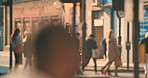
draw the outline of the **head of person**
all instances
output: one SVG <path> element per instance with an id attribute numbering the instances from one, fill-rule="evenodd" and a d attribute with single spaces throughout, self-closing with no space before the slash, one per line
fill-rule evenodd
<path id="1" fill-rule="evenodd" d="M 16 36 L 18 36 L 20 32 L 21 31 L 17 28 L 14 33 L 12 39 L 13 40 L 15 40 Z"/>
<path id="2" fill-rule="evenodd" d="M 95 39 L 96 37 L 96 36 L 92 34 L 88 37 L 91 39 Z"/>
<path id="3" fill-rule="evenodd" d="M 148 31 L 145 36 L 145 38 L 148 38 Z"/>
<path id="4" fill-rule="evenodd" d="M 80 33 L 75 33 L 74 36 L 75 38 L 79 38 L 80 37 Z"/>
<path id="5" fill-rule="evenodd" d="M 110 30 L 108 33 L 108 39 L 110 39 L 114 37 L 114 33 L 113 30 Z"/>
<path id="6" fill-rule="evenodd" d="M 76 64 L 76 53 L 74 51 L 74 47 L 72 41 L 72 39 L 69 33 L 63 28 L 59 26 L 55 26 L 49 25 L 48 26 L 41 30 L 38 35 L 35 42 L 35 52 L 36 62 L 36 66 L 37 70 L 38 70 L 52 77 L 57 78 L 72 78 L 74 75 Z"/>

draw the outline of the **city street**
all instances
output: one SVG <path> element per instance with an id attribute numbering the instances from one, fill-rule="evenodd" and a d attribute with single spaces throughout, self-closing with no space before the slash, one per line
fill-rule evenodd
<path id="1" fill-rule="evenodd" d="M 105 64 L 105 60 L 101 59 L 103 60 L 97 60 L 98 68 L 98 72 L 96 73 L 95 74 L 94 69 L 93 63 L 92 59 L 86 68 L 84 72 L 84 75 L 80 75 L 75 77 L 82 78 L 133 78 L 133 71 L 134 73 L 133 68 L 134 70 L 133 65 L 134 64 L 130 64 L 130 68 L 131 69 L 127 70 L 126 65 L 126 63 L 123 63 L 123 66 L 119 68 L 119 77 L 110 76 L 106 76 L 102 75 L 101 74 L 100 70 L 103 65 Z M 9 52 L 7 51 L 1 51 L 0 54 L 0 59 L 1 57 L 0 62 L 0 66 L 3 67 L 9 67 Z M 140 65 L 140 78 L 144 78 L 143 65 Z M 18 71 L 20 71 L 17 73 L 21 74 L 22 72 L 24 73 L 23 69 L 23 65 L 20 66 Z M 114 75 L 114 65 L 112 65 L 110 69 L 111 69 L 112 75 Z M 4 72 L 2 68 L 0 68 L 0 73 L 3 72 Z M 24 72 L 26 73 L 30 73 L 28 72 L 30 70 L 28 70 L 26 71 Z M 24 58 L 23 63 L 25 60 Z M 13 61 L 14 63 L 14 58 Z M 7 75 L 9 75 L 8 73 Z"/>

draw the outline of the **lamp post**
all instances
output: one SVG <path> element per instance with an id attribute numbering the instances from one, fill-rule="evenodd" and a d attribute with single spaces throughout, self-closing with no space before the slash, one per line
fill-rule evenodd
<path id="1" fill-rule="evenodd" d="M 134 24 L 133 29 L 133 52 L 135 56 L 134 61 L 134 78 L 139 78 L 139 70 L 138 57 L 138 45 L 139 31 L 139 0 L 134 0 L 134 9 L 133 7 L 134 15 L 134 19 L 133 22 L 134 22 L 133 26 Z"/>
<path id="2" fill-rule="evenodd" d="M 10 0 L 1 0 L 3 6 L 4 4 L 6 7 L 9 6 L 9 9 L 10 13 L 9 11 L 10 17 L 9 21 L 10 19 L 9 23 L 10 21 L 10 37 L 12 33 L 12 31 L 13 25 L 12 27 L 13 23 L 13 20 L 12 22 L 13 18 L 12 15 L 13 17 L 12 12 L 12 2 L 14 1 Z M 10 54 L 9 61 L 10 59 L 9 63 L 9 67 L 11 70 L 12 66 L 12 45 L 10 43 Z"/>
<path id="3" fill-rule="evenodd" d="M 83 52 L 84 50 L 84 44 L 85 46 L 84 42 L 86 37 L 86 26 L 87 28 L 86 19 L 86 0 L 82 0 L 81 4 L 82 3 L 83 16 L 82 17 L 83 22 L 82 31 L 83 43 Z"/>

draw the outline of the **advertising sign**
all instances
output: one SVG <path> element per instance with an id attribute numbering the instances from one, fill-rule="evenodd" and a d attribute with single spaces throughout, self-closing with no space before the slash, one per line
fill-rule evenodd
<path id="1" fill-rule="evenodd" d="M 145 38 L 146 31 L 147 33 L 148 31 L 148 7 L 145 7 L 144 10 L 144 22 L 140 22 L 139 25 L 139 30 L 140 28 L 139 33 L 139 38 L 140 40 L 144 38 Z"/>

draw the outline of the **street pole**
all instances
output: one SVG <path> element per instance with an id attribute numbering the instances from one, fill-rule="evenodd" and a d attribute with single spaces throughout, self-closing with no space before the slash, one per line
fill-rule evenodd
<path id="1" fill-rule="evenodd" d="M 12 34 L 13 22 L 13 16 L 12 12 L 13 14 L 12 7 L 12 2 L 14 1 L 10 0 L 8 1 L 10 1 L 9 5 L 10 3 L 9 8 L 10 13 L 9 11 L 10 17 L 10 22 L 9 20 L 10 24 L 10 38 Z M 11 70 L 12 66 L 12 61 L 13 63 L 12 56 L 12 46 L 10 42 L 10 58 L 8 59 L 10 59 L 9 63 L 10 61 L 9 65 L 10 65 L 9 67 Z"/>
<path id="2" fill-rule="evenodd" d="M 121 45 L 121 38 L 122 40 L 121 33 L 121 18 L 119 18 L 119 35 L 118 40 L 118 44 Z M 119 48 L 120 54 L 122 49 L 123 48 Z"/>
<path id="3" fill-rule="evenodd" d="M 83 52 L 84 50 L 84 44 L 85 46 L 84 42 L 86 37 L 86 26 L 87 28 L 86 19 L 86 0 L 82 0 L 83 2 L 82 1 L 83 8 L 82 6 L 83 10 L 83 17 L 82 15 L 83 21 L 83 25 L 82 30 L 83 32 L 82 31 L 83 43 Z"/>
<path id="4" fill-rule="evenodd" d="M 76 2 L 74 2 L 73 5 L 73 29 L 72 33 L 73 31 L 72 35 L 74 36 L 74 35 L 76 31 Z"/>
<path id="5" fill-rule="evenodd" d="M 139 0 L 134 0 L 134 9 L 133 7 L 134 15 L 134 19 L 133 24 L 134 22 L 133 26 L 134 24 L 133 29 L 133 52 L 135 56 L 134 61 L 134 78 L 139 78 L 139 70 L 138 57 L 138 45 L 139 31 L 139 8 L 138 10 L 139 6 Z"/>
<path id="6" fill-rule="evenodd" d="M 127 56 L 127 69 L 129 69 L 129 59 L 130 53 L 129 55 L 130 47 L 130 42 L 129 38 L 130 34 L 129 36 L 130 31 L 130 27 L 128 26 L 130 26 L 128 21 L 127 26 L 127 40 L 126 44 Z"/>

